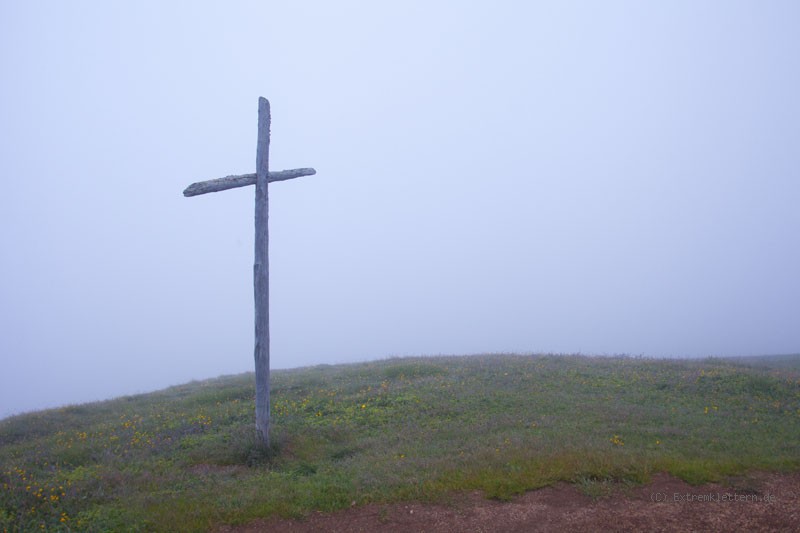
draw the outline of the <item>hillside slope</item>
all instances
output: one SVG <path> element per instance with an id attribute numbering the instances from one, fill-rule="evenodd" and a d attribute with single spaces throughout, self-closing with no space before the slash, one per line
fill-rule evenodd
<path id="1" fill-rule="evenodd" d="M 253 376 L 249 374 L 192 383 L 150 394 L 23 415 L 0 421 L 0 529 L 12 531 L 37 529 L 202 531 L 221 524 L 238 524 L 269 516 L 300 517 L 313 510 L 327 511 L 376 502 L 441 501 L 454 491 L 481 490 L 487 497 L 503 499 L 560 481 L 572 482 L 589 494 L 610 482 L 640 483 L 663 471 L 695 485 L 753 471 L 800 471 L 800 356 L 738 360 L 660 360 L 613 357 L 495 355 L 491 356 L 411 358 L 273 372 L 272 398 L 273 448 L 263 452 L 253 439 Z"/>

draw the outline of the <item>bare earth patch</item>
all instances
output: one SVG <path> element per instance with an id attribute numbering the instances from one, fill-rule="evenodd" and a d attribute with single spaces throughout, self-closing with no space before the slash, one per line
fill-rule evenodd
<path id="1" fill-rule="evenodd" d="M 242 527 L 223 527 L 219 532 L 253 532 L 270 531 L 303 532 L 476 532 L 597 531 L 723 531 L 727 530 L 758 531 L 798 531 L 800 527 L 800 473 L 788 474 L 756 474 L 722 484 L 708 484 L 694 487 L 666 474 L 654 475 L 650 484 L 634 487 L 616 486 L 608 488 L 603 496 L 595 499 L 586 495 L 573 485 L 560 484 L 527 493 L 511 502 L 500 502 L 485 499 L 479 492 L 462 495 L 445 504 L 406 503 L 396 504 L 372 504 L 327 514 L 315 513 L 303 520 L 273 519 L 257 521 Z"/>

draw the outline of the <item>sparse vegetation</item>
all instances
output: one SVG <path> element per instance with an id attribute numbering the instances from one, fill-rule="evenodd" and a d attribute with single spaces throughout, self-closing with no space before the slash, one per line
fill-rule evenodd
<path id="1" fill-rule="evenodd" d="M 313 510 L 330 511 L 356 504 L 405 500 L 440 501 L 457 491 L 480 489 L 489 497 L 502 499 L 561 480 L 573 482 L 590 494 L 603 495 L 609 482 L 642 483 L 654 472 L 667 471 L 691 483 L 714 481 L 756 470 L 794 471 L 800 469 L 800 357 L 748 360 L 662 360 L 568 356 L 475 356 L 401 359 L 273 372 L 272 407 L 274 444 L 271 450 L 259 450 L 252 427 L 254 386 L 252 374 L 187 384 L 151 394 L 18 416 L 0 421 L 0 530 L 7 531 L 203 531 L 221 523 L 237 524 L 272 515 L 300 517 Z"/>

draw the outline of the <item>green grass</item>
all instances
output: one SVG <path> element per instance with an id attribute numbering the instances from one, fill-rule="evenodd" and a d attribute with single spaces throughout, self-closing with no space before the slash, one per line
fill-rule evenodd
<path id="1" fill-rule="evenodd" d="M 496 356 L 411 358 L 273 372 L 272 393 L 273 446 L 263 451 L 255 443 L 253 424 L 254 387 L 252 374 L 192 383 L 151 394 L 28 414 L 0 421 L 0 531 L 203 531 L 222 523 L 239 524 L 267 516 L 302 517 L 313 510 L 330 511 L 368 502 L 445 501 L 460 490 L 483 490 L 488 497 L 503 499 L 562 480 L 574 483 L 590 494 L 601 495 L 609 483 L 643 483 L 655 472 L 666 471 L 694 484 L 755 472 L 800 470 L 800 356 L 776 358 L 681 360 L 500 355 Z"/>

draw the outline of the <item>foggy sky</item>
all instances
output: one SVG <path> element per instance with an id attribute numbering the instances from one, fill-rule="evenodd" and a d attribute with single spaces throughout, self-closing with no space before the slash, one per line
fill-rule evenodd
<path id="1" fill-rule="evenodd" d="M 184 199 L 182 189 L 196 181 L 255 171 L 257 98 L 264 95 L 272 104 L 271 170 L 315 166 L 318 175 L 270 185 L 270 244 L 272 368 L 373 359 L 395 355 L 527 352 L 693 356 L 800 352 L 800 149 L 800 4 L 794 1 L 408 2 L 0 2 L 0 410 L 0 415 L 145 391 L 197 379 L 253 369 L 253 187 Z"/>

